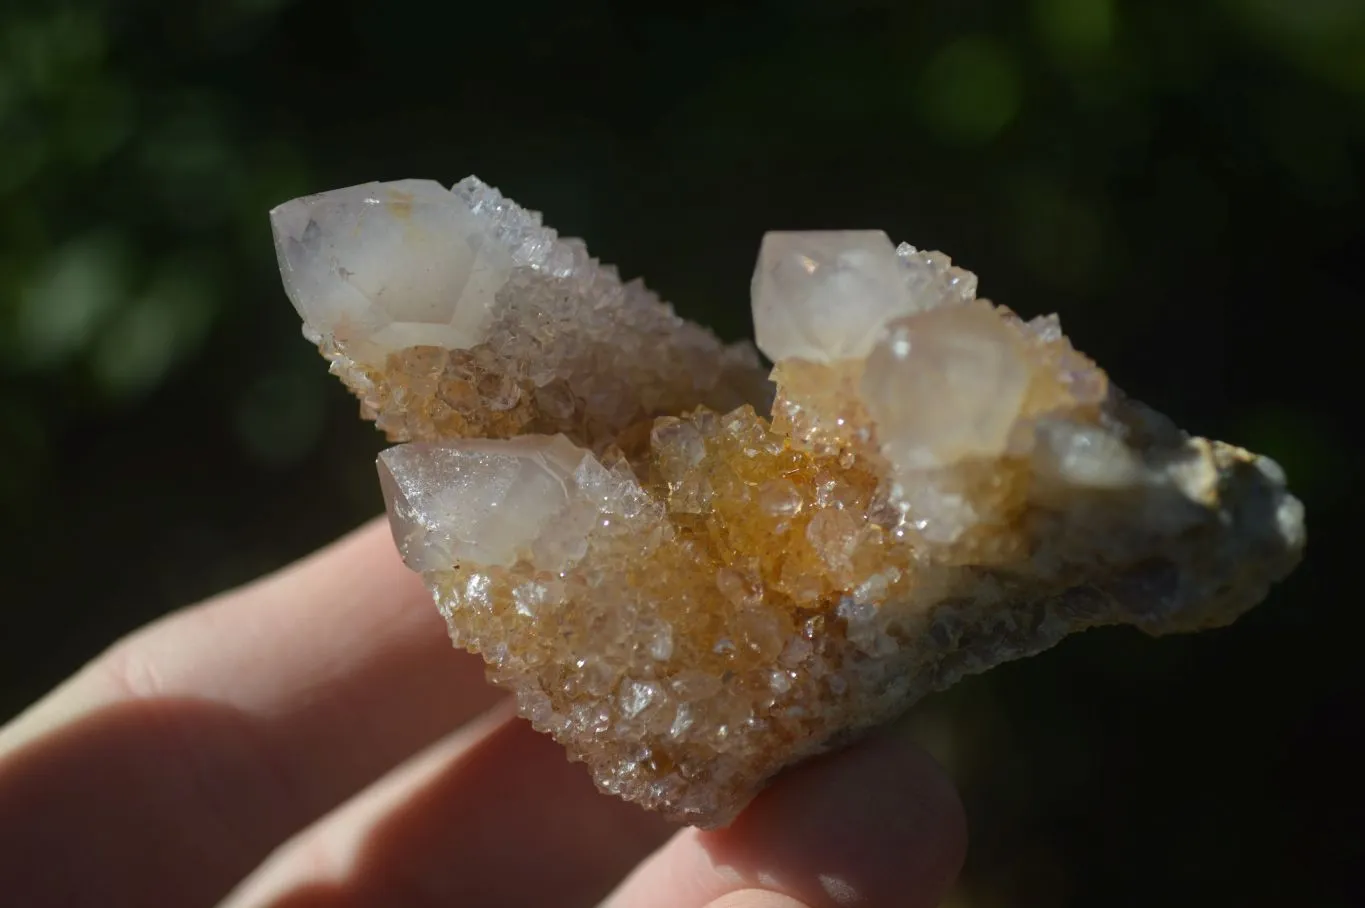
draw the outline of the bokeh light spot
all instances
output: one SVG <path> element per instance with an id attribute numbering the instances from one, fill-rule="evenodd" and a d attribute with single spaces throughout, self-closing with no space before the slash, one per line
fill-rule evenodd
<path id="1" fill-rule="evenodd" d="M 214 310 L 213 291 L 206 278 L 183 263 L 171 262 L 162 266 L 145 292 L 119 311 L 99 338 L 91 353 L 90 368 L 100 389 L 113 399 L 135 397 L 154 389 L 173 365 L 195 349 L 206 333 Z"/>
<path id="2" fill-rule="evenodd" d="M 46 265 L 20 293 L 11 342 L 14 358 L 21 366 L 43 369 L 61 366 L 88 347 L 111 312 L 117 308 L 126 295 L 126 245 L 118 234 L 101 232 L 76 239 L 54 253 Z"/>
<path id="3" fill-rule="evenodd" d="M 242 446 L 253 459 L 271 466 L 280 467 L 294 463 L 312 451 L 320 437 L 324 422 L 326 379 L 314 370 L 303 372 L 290 368 L 279 368 L 258 376 L 247 385 L 236 404 L 234 418 L 236 433 Z"/>
<path id="4" fill-rule="evenodd" d="M 1035 28 L 1042 41 L 1055 55 L 1068 57 L 1093 56 L 1106 50 L 1113 40 L 1115 31 L 1115 13 L 1113 0 L 1032 0 L 1032 15 Z"/>
<path id="5" fill-rule="evenodd" d="M 1022 91 L 1019 72 L 1008 50 L 993 39 L 982 36 L 961 38 L 945 47 L 928 62 L 921 81 L 921 109 L 926 125 L 943 140 L 960 144 L 982 144 L 994 138 L 1014 120 L 1020 111 Z"/>

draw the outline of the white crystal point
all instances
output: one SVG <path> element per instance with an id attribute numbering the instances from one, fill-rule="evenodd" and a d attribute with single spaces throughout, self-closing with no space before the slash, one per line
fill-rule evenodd
<path id="1" fill-rule="evenodd" d="M 1103 427 L 1072 422 L 1062 419 L 1044 419 L 1037 424 L 1034 431 L 1036 445 L 1031 455 L 1034 468 L 1040 480 L 1064 483 L 1074 488 L 1123 489 L 1136 486 L 1148 477 L 1140 459 L 1119 436 Z"/>
<path id="2" fill-rule="evenodd" d="M 510 254 L 492 239 L 467 203 L 432 180 L 402 180 L 388 183 L 369 183 L 295 199 L 271 210 L 271 220 L 280 267 L 288 295 L 311 331 L 348 344 L 353 357 L 381 364 L 388 352 L 423 344 L 461 350 L 485 340 L 496 292 L 505 283 L 511 268 Z"/>
<path id="3" fill-rule="evenodd" d="M 978 280 L 975 274 L 953 265 L 951 258 L 940 252 L 919 250 L 907 243 L 902 243 L 897 248 L 897 255 L 901 265 L 902 275 L 910 294 L 914 311 L 923 311 L 943 305 L 968 302 L 976 298 Z"/>
<path id="4" fill-rule="evenodd" d="M 886 322 L 915 310 L 893 243 L 883 231 L 831 231 L 827 232 L 769 232 L 764 236 L 751 285 L 753 315 L 758 346 L 773 362 L 794 357 L 819 363 L 866 357 Z"/>
<path id="5" fill-rule="evenodd" d="M 967 459 L 1000 456 L 1006 449 L 1009 436 L 1024 402 L 1031 374 L 1021 343 L 999 316 L 985 307 L 975 305 L 936 309 L 894 321 L 868 357 L 860 391 L 884 453 L 901 471 L 949 466 Z"/>
<path id="6" fill-rule="evenodd" d="M 508 440 L 468 440 L 446 443 L 410 443 L 384 450 L 378 460 L 381 485 L 395 541 L 407 565 L 415 571 L 449 569 L 463 562 L 486 566 L 508 566 L 527 554 L 553 521 L 561 520 L 570 507 L 573 478 L 584 458 L 593 456 L 561 435 L 551 436 L 523 436 Z"/>

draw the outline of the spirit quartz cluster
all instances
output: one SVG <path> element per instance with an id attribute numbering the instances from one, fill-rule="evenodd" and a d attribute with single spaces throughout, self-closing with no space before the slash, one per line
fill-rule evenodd
<path id="1" fill-rule="evenodd" d="M 395 446 L 380 455 L 379 472 L 396 542 L 409 567 L 422 573 L 456 645 L 483 655 L 492 681 L 513 692 L 522 715 L 586 764 L 601 789 L 695 826 L 724 826 L 781 768 L 848 741 L 962 677 L 1047 648 L 1075 630 L 1124 622 L 1155 634 L 1225 626 L 1297 565 L 1304 542 L 1303 511 L 1275 462 L 1230 445 L 1191 436 L 1125 395 L 1063 336 L 1055 315 L 1025 320 L 976 296 L 977 278 L 940 254 L 895 244 L 881 231 L 769 233 L 763 240 L 751 288 L 757 345 L 775 364 L 770 376 L 748 344 L 727 345 L 567 239 L 473 176 L 448 189 L 426 180 L 373 183 L 296 199 L 270 213 L 286 289 L 312 340 Z"/>

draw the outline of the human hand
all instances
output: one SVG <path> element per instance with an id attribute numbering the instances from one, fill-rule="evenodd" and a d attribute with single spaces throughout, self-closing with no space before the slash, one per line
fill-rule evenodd
<path id="1" fill-rule="evenodd" d="M 605 897 L 610 908 L 789 908 L 838 905 L 935 906 L 959 868 L 965 847 L 965 820 L 952 785 L 924 753 L 892 732 L 787 772 L 724 831 L 675 830 L 636 807 L 596 792 L 582 767 L 568 762 L 559 746 L 515 717 L 501 693 L 485 684 L 480 659 L 452 649 L 420 580 L 402 566 L 384 524 L 375 522 L 276 575 L 169 616 L 119 642 L 0 732 L 0 893 L 14 906 L 196 906 L 220 903 L 231 908 L 342 906 L 592 906 Z"/>

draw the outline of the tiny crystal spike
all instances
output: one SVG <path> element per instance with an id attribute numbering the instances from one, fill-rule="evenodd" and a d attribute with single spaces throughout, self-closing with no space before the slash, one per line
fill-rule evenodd
<path id="1" fill-rule="evenodd" d="M 892 719 L 928 693 L 1091 627 L 1126 623 L 1156 634 L 1215 628 L 1235 620 L 1299 563 L 1305 542 L 1304 512 L 1275 462 L 1231 445 L 1191 436 L 1113 387 L 1104 371 L 1073 348 L 1054 315 L 1027 321 L 976 296 L 977 278 L 939 253 L 894 246 L 881 231 L 768 234 L 751 284 L 758 343 L 775 360 L 773 401 L 751 348 L 724 345 L 541 224 L 540 219 L 471 177 L 449 191 L 425 181 L 367 185 L 286 203 L 272 213 L 287 290 L 332 368 L 361 399 L 363 411 L 402 444 L 380 455 L 380 479 L 399 551 L 430 588 L 454 642 L 486 659 L 490 680 L 514 693 L 520 713 L 586 765 L 601 790 L 699 827 L 726 825 L 778 771 Z"/>

